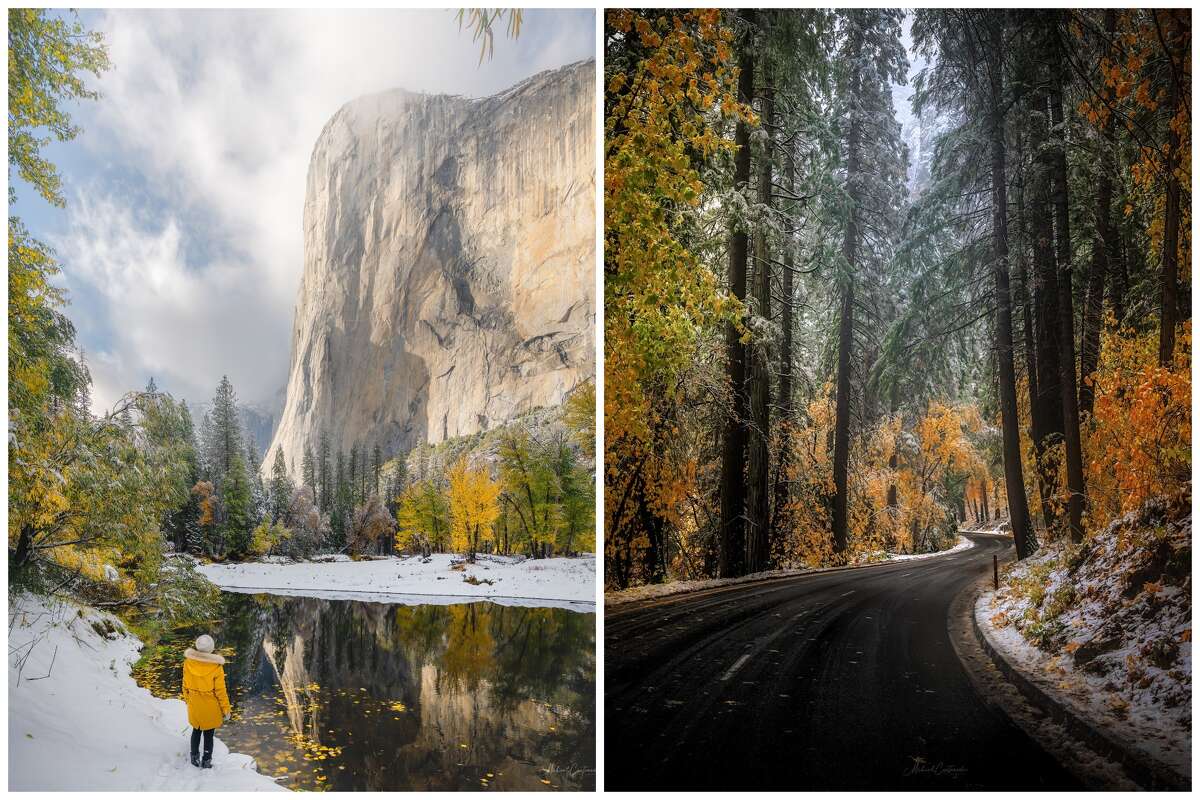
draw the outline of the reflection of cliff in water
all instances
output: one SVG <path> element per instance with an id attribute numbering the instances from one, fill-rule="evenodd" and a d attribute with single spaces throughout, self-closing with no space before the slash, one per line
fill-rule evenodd
<path id="1" fill-rule="evenodd" d="M 322 777 L 317 785 L 297 774 L 294 784 L 334 789 L 587 788 L 594 786 L 594 616 L 560 609 L 503 607 L 481 602 L 449 606 L 400 606 L 314 599 L 230 595 L 225 635 L 238 654 L 229 670 L 239 708 L 261 714 L 274 702 L 291 736 L 303 741 L 308 754 L 299 764 Z M 266 773 L 283 771 L 271 761 L 271 752 L 254 753 Z M 238 731 L 230 729 L 230 745 L 237 750 Z"/>

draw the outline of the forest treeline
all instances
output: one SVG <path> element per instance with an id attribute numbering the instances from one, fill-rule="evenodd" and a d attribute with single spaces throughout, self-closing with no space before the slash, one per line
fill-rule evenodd
<path id="1" fill-rule="evenodd" d="M 944 548 L 962 520 L 1005 515 L 1022 558 L 1047 537 L 1082 538 L 1150 498 L 1180 491 L 1190 481 L 1190 12 L 1183 10 L 829 10 L 611 10 L 605 13 L 605 568 L 609 587 L 857 561 L 885 552 Z M 893 103 L 893 87 L 908 84 L 913 124 L 905 137 Z M 924 63 L 910 81 L 910 54 Z"/>

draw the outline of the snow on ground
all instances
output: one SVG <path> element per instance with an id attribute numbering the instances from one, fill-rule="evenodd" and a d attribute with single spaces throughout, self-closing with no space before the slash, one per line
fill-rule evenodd
<path id="1" fill-rule="evenodd" d="M 475 564 L 460 565 L 461 557 L 449 554 L 435 554 L 429 558 L 413 557 L 392 557 L 360 561 L 340 560 L 328 562 L 207 564 L 198 568 L 207 578 L 224 590 L 245 593 L 263 593 L 403 604 L 450 604 L 486 599 L 502 605 L 551 606 L 591 612 L 595 603 L 595 556 L 588 555 L 572 558 L 524 559 L 519 557 L 479 556 Z"/>
<path id="2" fill-rule="evenodd" d="M 193 767 L 188 760 L 190 729 L 183 700 L 156 698 L 136 684 L 129 671 L 142 644 L 113 616 L 65 602 L 52 603 L 26 596 L 13 599 L 9 610 L 9 790 L 110 791 L 242 791 L 282 789 L 273 780 L 257 772 L 252 757 L 230 753 L 217 734 L 212 770 Z"/>
<path id="3" fill-rule="evenodd" d="M 1121 737 L 1190 775 L 1191 713 L 1191 532 L 1190 497 L 1168 504 L 1158 500 L 1116 521 L 1077 548 L 1062 542 L 1046 544 L 1033 556 L 1006 570 L 999 593 L 987 592 L 978 599 L 975 612 L 980 625 L 1005 656 L 1050 692 L 1076 706 L 1082 714 L 1117 732 Z"/>
<path id="4" fill-rule="evenodd" d="M 959 535 L 958 540 L 954 546 L 942 551 L 918 554 L 896 554 L 888 553 L 884 560 L 891 561 L 904 561 L 919 560 L 942 556 L 963 551 L 974 547 L 974 542 Z"/>
<path id="5" fill-rule="evenodd" d="M 645 585 L 618 591 L 606 592 L 604 600 L 606 607 L 637 601 L 659 598 L 679 594 L 769 579 L 839 570 L 848 567 L 833 567 L 812 569 L 803 568 L 765 571 L 735 578 L 682 581 Z M 918 555 L 904 555 L 879 552 L 869 563 L 859 564 L 848 568 L 858 568 L 878 565 L 892 561 L 923 559 L 959 552 L 974 546 L 970 540 L 960 536 L 956 545 L 948 550 Z"/>

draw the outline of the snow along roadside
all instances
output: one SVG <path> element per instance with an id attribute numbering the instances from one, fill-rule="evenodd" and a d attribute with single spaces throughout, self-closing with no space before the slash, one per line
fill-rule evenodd
<path id="1" fill-rule="evenodd" d="M 197 569 L 223 590 L 244 593 L 259 593 L 412 605 L 427 604 L 445 605 L 483 600 L 503 605 L 564 608 L 583 612 L 595 611 L 595 556 L 522 560 L 481 555 L 476 563 L 456 571 L 451 566 L 460 557 L 449 554 L 435 554 L 428 559 L 392 557 L 377 560 L 280 563 L 203 564 Z M 475 585 L 465 580 L 469 577 L 478 581 Z"/>
<path id="2" fill-rule="evenodd" d="M 1151 764 L 1158 760 L 1191 782 L 1191 746 L 1190 727 L 1151 704 L 1129 706 L 1118 713 L 1104 678 L 1073 669 L 1068 661 L 1059 656 L 1045 653 L 1027 641 L 1014 625 L 998 627 L 991 621 L 998 603 L 995 590 L 986 590 L 976 598 L 973 614 L 976 627 L 986 639 L 989 646 L 1006 661 L 1010 668 L 1067 712 L 1120 742 L 1125 749 L 1143 754 L 1141 759 Z"/>
<path id="3" fill-rule="evenodd" d="M 973 548 L 975 543 L 960 535 L 955 547 L 933 553 L 915 555 L 885 554 L 886 558 L 872 562 L 844 567 L 833 567 L 810 569 L 793 569 L 764 571 L 736 578 L 696 580 L 647 585 L 605 593 L 605 608 L 643 600 L 654 599 L 686 593 L 771 579 L 876 566 L 898 561 L 925 559 L 943 556 Z"/>
<path id="4" fill-rule="evenodd" d="M 143 645 L 114 616 L 69 602 L 44 600 L 27 595 L 12 599 L 9 609 L 9 791 L 254 791 L 285 790 L 268 777 L 257 773 L 253 757 L 233 753 L 216 737 L 212 770 L 193 767 L 188 760 L 190 729 L 183 700 L 158 698 L 136 684 L 129 671 Z"/>

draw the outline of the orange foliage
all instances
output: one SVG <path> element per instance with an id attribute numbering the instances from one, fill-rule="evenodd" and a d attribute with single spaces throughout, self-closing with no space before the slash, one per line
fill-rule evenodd
<path id="1" fill-rule="evenodd" d="M 1191 475 L 1191 410 L 1190 321 L 1179 326 L 1173 366 L 1169 369 L 1157 365 L 1158 334 L 1153 329 L 1144 333 L 1107 328 L 1104 334 L 1101 362 L 1095 376 L 1096 388 L 1095 412 L 1085 430 L 1084 448 L 1087 488 L 1090 502 L 1089 531 L 1098 531 L 1118 516 L 1138 508 L 1149 498 L 1174 494 L 1187 484 Z"/>

